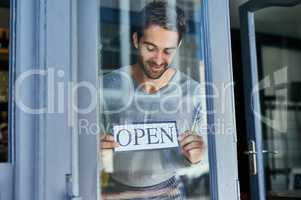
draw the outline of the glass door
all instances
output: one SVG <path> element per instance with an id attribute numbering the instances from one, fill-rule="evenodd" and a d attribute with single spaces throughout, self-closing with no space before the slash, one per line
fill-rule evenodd
<path id="1" fill-rule="evenodd" d="M 301 72 L 301 24 L 300 20 L 301 6 L 301 1 L 283 1 L 279 0 L 270 2 L 254 1 L 249 1 L 240 7 L 241 21 L 242 46 L 243 50 L 245 98 L 247 127 L 248 146 L 245 153 L 249 158 L 251 189 L 251 195 L 252 199 L 276 199 L 280 198 L 291 199 L 297 199 L 301 198 L 301 151 L 299 146 L 301 139 L 301 80 L 300 76 Z"/>
<path id="2" fill-rule="evenodd" d="M 82 130 L 79 141 L 79 188 L 80 196 L 85 199 L 133 199 L 133 195 L 142 199 L 147 195 L 150 197 L 164 191 L 160 188 L 150 188 L 145 194 L 136 190 L 154 185 L 160 186 L 168 180 L 172 180 L 168 186 L 184 193 L 188 199 L 239 199 L 239 184 L 237 176 L 236 139 L 230 44 L 229 39 L 229 18 L 228 1 L 220 0 L 209 1 L 193 0 L 144 1 L 124 0 L 111 1 L 107 0 L 79 0 L 78 13 L 79 79 L 92 83 L 98 90 L 91 95 L 95 99 L 101 100 L 99 109 L 81 116 L 80 130 Z M 141 143 L 165 143 L 167 135 L 175 132 L 167 132 L 164 126 L 169 123 L 173 128 L 176 123 L 179 135 L 191 128 L 207 142 L 205 151 L 201 153 L 202 161 L 193 164 L 183 156 L 178 144 L 170 143 L 160 148 L 155 144 L 147 147 L 151 149 L 141 149 Z M 141 20 L 139 12 L 151 2 L 164 2 L 169 5 L 168 13 L 162 6 L 156 6 L 168 21 L 168 26 L 157 26 L 150 32 L 151 25 L 138 34 Z M 101 153 L 102 133 L 113 133 L 115 127 L 116 139 L 124 146 L 140 146 L 139 149 L 111 151 L 106 154 Z M 175 38 L 176 7 L 180 7 L 187 18 L 187 33 L 179 40 Z M 159 79 L 147 84 L 141 84 L 146 70 L 151 69 L 151 77 Z M 183 92 L 186 83 L 192 83 L 199 88 L 193 92 Z M 169 37 L 158 35 L 150 38 L 158 29 L 162 33 L 168 33 Z M 168 68 L 163 80 L 158 75 L 163 69 Z M 129 129 L 118 131 L 122 125 L 131 125 Z M 92 100 L 84 92 L 80 99 Z M 153 16 L 152 20 L 159 21 L 163 18 Z M 194 92 L 200 93 L 193 103 Z M 201 105 L 202 110 L 193 108 L 196 104 Z M 146 29 L 148 40 L 143 40 Z M 172 174 L 176 175 L 176 179 L 170 179 Z M 102 97 L 106 98 L 106 107 Z M 203 118 L 197 117 L 199 112 Z M 106 108 L 107 113 L 102 112 Z"/>

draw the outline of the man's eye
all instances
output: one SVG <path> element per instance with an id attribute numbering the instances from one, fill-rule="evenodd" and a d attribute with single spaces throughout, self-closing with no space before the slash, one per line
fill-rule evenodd
<path id="1" fill-rule="evenodd" d="M 175 52 L 173 51 L 175 50 L 165 50 L 165 54 L 169 55 Z"/>
<path id="2" fill-rule="evenodd" d="M 154 51 L 156 49 L 154 47 L 150 46 L 146 46 L 146 49 L 149 51 Z"/>

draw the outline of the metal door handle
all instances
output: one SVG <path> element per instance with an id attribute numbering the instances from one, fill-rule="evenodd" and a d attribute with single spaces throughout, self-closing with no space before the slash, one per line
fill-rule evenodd
<path id="1" fill-rule="evenodd" d="M 257 173 L 257 166 L 256 155 L 257 153 L 255 143 L 253 140 L 250 140 L 248 143 L 248 151 L 245 151 L 244 154 L 248 155 L 249 161 L 249 170 L 251 175 L 256 175 Z"/>
<path id="2" fill-rule="evenodd" d="M 258 152 L 257 153 L 256 148 L 255 141 L 253 140 L 249 140 L 248 145 L 248 151 L 245 151 L 244 154 L 248 155 L 249 161 L 249 166 L 250 174 L 253 175 L 257 175 L 257 160 L 256 155 Z M 265 154 L 272 154 L 276 155 L 280 153 L 279 152 L 274 150 L 273 151 L 263 150 L 262 149 L 262 153 Z"/>
<path id="3" fill-rule="evenodd" d="M 257 154 L 257 152 L 255 151 L 248 150 L 250 151 L 244 151 L 244 154 L 248 155 L 252 155 Z"/>
<path id="4" fill-rule="evenodd" d="M 272 154 L 276 155 L 279 154 L 279 151 L 275 150 L 274 151 L 262 150 L 262 153 L 265 154 Z M 249 155 L 257 154 L 257 152 L 255 151 L 244 151 L 244 154 Z"/>
<path id="5" fill-rule="evenodd" d="M 276 155 L 279 154 L 279 151 L 275 150 L 272 151 L 264 150 L 263 149 L 262 153 L 267 154 L 272 154 Z"/>

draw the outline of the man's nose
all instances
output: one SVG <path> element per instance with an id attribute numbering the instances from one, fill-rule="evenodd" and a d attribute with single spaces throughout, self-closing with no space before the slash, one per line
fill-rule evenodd
<path id="1" fill-rule="evenodd" d="M 155 57 L 154 62 L 155 60 L 156 65 L 160 65 L 164 63 L 164 57 L 163 53 L 158 52 Z"/>

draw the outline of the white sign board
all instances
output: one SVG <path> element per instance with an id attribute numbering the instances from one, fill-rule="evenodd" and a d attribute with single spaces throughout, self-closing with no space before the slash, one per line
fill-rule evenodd
<path id="1" fill-rule="evenodd" d="M 113 127 L 113 132 L 115 141 L 121 145 L 114 150 L 116 151 L 124 151 L 139 150 L 158 149 L 165 148 L 178 147 L 179 145 L 177 137 L 178 137 L 177 127 L 175 122 L 162 122 L 158 123 L 151 123 L 135 124 L 121 125 L 117 125 Z"/>

